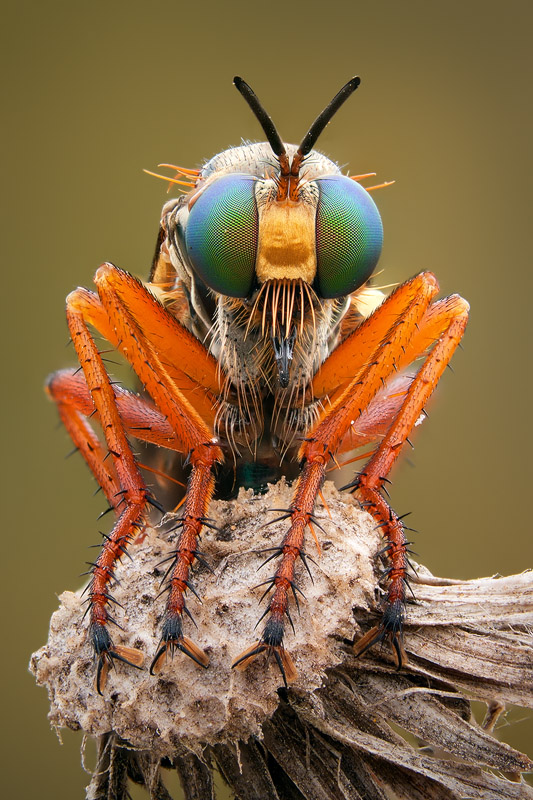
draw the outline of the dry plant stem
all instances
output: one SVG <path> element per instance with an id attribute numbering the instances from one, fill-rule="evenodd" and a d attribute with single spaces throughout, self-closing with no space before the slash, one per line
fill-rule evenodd
<path id="1" fill-rule="evenodd" d="M 205 671 L 180 652 L 167 661 L 157 678 L 120 664 L 110 672 L 103 699 L 94 690 L 92 653 L 85 636 L 81 593 L 64 592 L 61 607 L 52 618 L 49 642 L 32 657 L 32 671 L 50 693 L 52 725 L 84 730 L 98 739 L 98 763 L 86 796 L 92 800 L 125 800 L 129 781 L 144 785 L 152 799 L 167 800 L 170 796 L 162 780 L 162 766 L 177 769 L 187 800 L 208 800 L 215 797 L 211 769 L 216 766 L 239 800 L 453 800 L 467 797 L 482 800 L 532 800 L 533 791 L 519 776 L 533 767 L 530 759 L 491 736 L 490 727 L 507 704 L 533 707 L 533 573 L 471 581 L 439 580 L 420 567 L 412 580 L 417 602 L 408 604 L 404 644 L 410 663 L 399 672 L 388 647 L 375 647 L 362 658 L 356 658 L 350 644 L 379 621 L 378 577 L 382 567 L 382 536 L 366 513 L 358 511 L 355 501 L 326 484 L 323 492 L 332 520 L 316 508 L 325 532 L 321 534 L 322 554 L 313 553 L 312 536 L 305 549 L 316 558 L 312 582 L 301 564 L 298 578 L 306 596 L 299 615 L 293 610 L 295 630 L 285 641 L 298 669 L 298 680 L 286 691 L 275 663 L 260 655 L 243 673 L 229 669 L 233 658 L 244 648 L 263 609 L 257 605 L 262 589 L 253 590 L 268 569 L 257 571 L 282 532 L 284 522 L 264 525 L 277 514 L 270 509 L 288 507 L 292 493 L 282 480 L 263 497 L 242 491 L 236 502 L 213 502 L 210 514 L 217 528 L 204 536 L 200 547 L 215 574 L 200 565 L 195 568 L 195 586 L 204 603 L 189 600 L 198 628 L 194 637 L 211 658 Z M 122 606 L 117 643 L 142 649 L 148 662 L 158 646 L 161 601 L 155 601 L 164 568 L 155 566 L 176 548 L 176 540 L 161 529 L 131 548 L 134 563 L 119 564 L 114 592 Z M 491 709 L 486 730 L 471 719 L 470 699 L 484 700 Z M 409 741 L 398 733 L 398 728 L 411 734 Z"/>

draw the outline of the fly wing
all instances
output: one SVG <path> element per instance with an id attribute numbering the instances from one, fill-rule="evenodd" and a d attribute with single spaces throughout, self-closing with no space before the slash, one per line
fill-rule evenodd
<path id="1" fill-rule="evenodd" d="M 346 452 L 381 440 L 386 434 L 394 418 L 398 412 L 413 379 L 413 375 L 401 374 L 395 376 L 385 384 L 353 424 L 343 439 L 338 452 Z"/>

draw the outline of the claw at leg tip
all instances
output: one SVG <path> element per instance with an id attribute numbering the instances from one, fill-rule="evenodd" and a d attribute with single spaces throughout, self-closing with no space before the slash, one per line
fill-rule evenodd
<path id="1" fill-rule="evenodd" d="M 189 638 L 183 635 L 177 640 L 165 640 L 158 650 L 150 666 L 150 674 L 155 675 L 159 674 L 166 663 L 167 653 L 172 657 L 176 649 L 181 651 L 190 658 L 200 667 L 207 668 L 209 661 L 209 656 L 195 643 Z"/>
<path id="2" fill-rule="evenodd" d="M 144 654 L 140 649 L 117 645 L 112 649 L 99 653 L 97 669 L 94 686 L 98 694 L 102 696 L 106 685 L 110 667 L 114 666 L 114 661 L 119 661 L 140 670 L 143 670 Z"/>
<path id="3" fill-rule="evenodd" d="M 401 634 L 397 632 L 388 631 L 381 626 L 374 626 L 363 636 L 353 644 L 353 649 L 354 653 L 357 658 L 364 656 L 375 644 L 382 643 L 387 639 L 389 639 L 392 651 L 396 661 L 397 669 L 399 670 L 408 664 L 408 658 L 403 645 Z"/>
<path id="4" fill-rule="evenodd" d="M 296 680 L 298 676 L 298 671 L 291 656 L 287 650 L 281 645 L 274 646 L 260 640 L 253 644 L 236 657 L 232 663 L 231 667 L 243 672 L 259 654 L 266 652 L 269 656 L 273 654 L 281 673 L 286 686 Z"/>

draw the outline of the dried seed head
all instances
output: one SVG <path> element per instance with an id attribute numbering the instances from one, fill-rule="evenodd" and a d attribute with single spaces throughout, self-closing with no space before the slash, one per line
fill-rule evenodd
<path id="1" fill-rule="evenodd" d="M 82 617 L 81 593 L 64 592 L 60 609 L 52 616 L 49 643 L 32 656 L 31 669 L 50 694 L 52 725 L 81 729 L 98 738 L 98 760 L 86 797 L 104 797 L 118 781 L 127 797 L 125 772 L 156 796 L 169 796 L 162 791 L 161 757 L 168 756 L 190 794 L 195 785 L 201 798 L 214 796 L 209 766 L 215 764 L 241 800 L 257 797 L 254 788 L 261 784 L 265 800 L 274 800 L 288 784 L 305 798 L 345 796 L 344 788 L 360 781 L 367 796 L 412 797 L 413 785 L 423 797 L 496 797 L 509 800 L 533 798 L 533 791 L 520 780 L 520 773 L 533 767 L 529 758 L 490 736 L 490 714 L 486 731 L 470 719 L 470 703 L 463 694 L 503 709 L 508 702 L 530 707 L 533 703 L 532 606 L 533 574 L 462 581 L 435 578 L 419 565 L 416 590 L 417 604 L 408 607 L 405 644 L 410 664 L 399 672 L 388 648 L 375 647 L 361 660 L 343 640 L 361 634 L 353 618 L 365 619 L 365 630 L 377 620 L 366 609 L 376 610 L 381 538 L 369 517 L 357 511 L 350 498 L 339 495 L 329 483 L 323 492 L 333 520 L 323 519 L 322 553 L 312 565 L 313 584 L 302 561 L 297 579 L 307 595 L 299 616 L 294 612 L 295 633 L 287 629 L 284 643 L 299 675 L 293 676 L 291 660 L 282 665 L 293 681 L 287 692 L 275 692 L 282 682 L 275 656 L 266 664 L 266 653 L 259 653 L 242 672 L 229 669 L 233 659 L 252 645 L 254 626 L 260 614 L 255 573 L 267 553 L 278 546 L 288 525 L 285 519 L 264 525 L 291 502 L 291 491 L 282 480 L 263 497 L 242 491 L 236 502 L 212 504 L 213 525 L 203 536 L 202 552 L 216 573 L 199 563 L 194 580 L 204 604 L 189 598 L 198 628 L 194 635 L 210 660 L 206 670 L 178 651 L 163 663 L 157 677 L 112 660 L 104 698 L 93 688 L 94 664 Z M 122 635 L 115 633 L 115 649 L 130 656 L 140 649 L 151 658 L 158 648 L 162 608 L 155 599 L 166 564 L 155 567 L 173 551 L 176 529 L 165 537 L 153 531 L 133 552 L 134 564 L 119 565 Z M 421 751 L 399 735 L 390 722 L 428 744 Z"/>
<path id="2" fill-rule="evenodd" d="M 193 638 L 209 657 L 209 668 L 202 670 L 178 650 L 159 664 L 157 677 L 114 662 L 108 674 L 103 698 L 94 691 L 94 660 L 82 618 L 81 592 L 61 594 L 61 606 L 52 617 L 48 644 L 34 655 L 32 667 L 39 683 L 47 686 L 51 700 L 51 724 L 81 729 L 95 737 L 112 730 L 134 747 L 169 756 L 175 752 L 177 742 L 198 753 L 204 745 L 248 739 L 252 735 L 261 736 L 262 724 L 274 713 L 279 701 L 276 690 L 283 682 L 276 661 L 261 654 L 243 671 L 231 670 L 232 661 L 258 638 L 253 629 L 264 608 L 258 605 L 262 591 L 251 588 L 257 583 L 257 570 L 264 561 L 264 551 L 280 544 L 288 525 L 285 520 L 266 527 L 264 523 L 276 515 L 269 509 L 289 506 L 293 491 L 282 481 L 263 496 L 242 490 L 235 502 L 213 502 L 210 512 L 217 530 L 204 530 L 201 548 L 214 573 L 197 563 L 194 582 L 202 603 L 191 596 L 188 601 L 197 627 Z M 300 614 L 291 606 L 295 632 L 287 625 L 284 644 L 297 672 L 293 688 L 307 694 L 321 686 L 327 669 L 341 663 L 348 649 L 343 639 L 352 639 L 357 631 L 351 608 L 368 609 L 374 602 L 376 554 L 383 542 L 369 515 L 359 511 L 351 498 L 341 498 L 332 484 L 325 484 L 324 493 L 332 518 L 323 519 L 322 552 L 311 567 L 314 583 L 301 562 L 296 577 L 307 599 L 300 598 Z M 161 627 L 162 604 L 156 598 L 165 566 L 155 569 L 175 548 L 177 532 L 151 531 L 140 546 L 131 548 L 134 563 L 125 560 L 117 569 L 118 584 L 113 590 L 123 607 L 119 621 L 125 631 L 113 631 L 115 645 L 143 650 L 147 664 L 157 650 Z M 307 547 L 312 552 L 315 546 L 310 535 Z"/>

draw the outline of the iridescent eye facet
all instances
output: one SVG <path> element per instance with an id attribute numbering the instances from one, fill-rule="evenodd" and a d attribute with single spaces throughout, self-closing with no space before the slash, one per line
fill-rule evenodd
<path id="1" fill-rule="evenodd" d="M 318 295 L 323 298 L 334 298 L 349 294 L 361 286 L 372 274 L 381 253 L 383 234 L 381 219 L 376 206 L 369 194 L 357 183 L 347 177 L 338 175 L 316 180 L 320 192 L 317 209 L 316 222 L 317 274 L 315 281 Z"/>
<path id="2" fill-rule="evenodd" d="M 258 235 L 258 216 L 254 188 L 255 178 L 245 175 L 231 174 L 220 178 L 206 188 L 192 206 L 186 223 L 185 240 L 187 255 L 195 271 L 208 287 L 224 295 L 243 298 L 249 295 L 253 285 Z"/>

